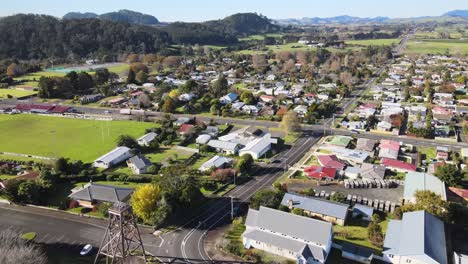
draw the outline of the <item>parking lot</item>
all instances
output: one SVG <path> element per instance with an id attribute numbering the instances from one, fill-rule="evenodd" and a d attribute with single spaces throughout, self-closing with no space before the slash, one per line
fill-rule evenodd
<path id="1" fill-rule="evenodd" d="M 403 186 L 399 185 L 398 187 L 394 188 L 366 188 L 352 189 L 346 188 L 342 185 L 335 184 L 331 185 L 327 185 L 319 186 L 311 181 L 295 180 L 291 180 L 287 183 L 289 191 L 296 192 L 309 188 L 313 188 L 318 192 L 324 191 L 328 193 L 335 192 L 339 192 L 343 193 L 347 195 L 349 194 L 368 198 L 373 200 L 377 199 L 380 200 L 393 202 L 400 203 L 400 200 L 403 195 Z"/>

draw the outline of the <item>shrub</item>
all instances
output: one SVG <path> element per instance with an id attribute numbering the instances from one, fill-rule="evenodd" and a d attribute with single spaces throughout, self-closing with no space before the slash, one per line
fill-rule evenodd
<path id="1" fill-rule="evenodd" d="M 79 204 L 76 200 L 71 200 L 69 204 L 69 208 L 71 209 L 76 208 L 80 205 Z"/>

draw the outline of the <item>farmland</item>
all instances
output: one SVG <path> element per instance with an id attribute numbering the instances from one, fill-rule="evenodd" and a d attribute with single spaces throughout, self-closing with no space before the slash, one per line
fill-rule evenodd
<path id="1" fill-rule="evenodd" d="M 0 151 L 50 157 L 66 157 L 75 160 L 81 160 L 85 162 L 90 162 L 114 148 L 116 139 L 120 134 L 127 134 L 136 137 L 143 135 L 146 129 L 157 125 L 153 123 L 140 123 L 128 121 L 103 121 L 72 119 L 31 115 L 0 115 Z"/>
<path id="2" fill-rule="evenodd" d="M 468 54 L 468 40 L 435 40 L 426 39 L 422 40 L 417 40 L 409 41 L 406 49 L 404 53 L 411 54 L 446 54 L 448 50 L 449 54 Z"/>
<path id="3" fill-rule="evenodd" d="M 371 39 L 367 40 L 351 40 L 344 42 L 349 45 L 366 46 L 389 46 L 398 44 L 400 40 L 398 39 Z"/>

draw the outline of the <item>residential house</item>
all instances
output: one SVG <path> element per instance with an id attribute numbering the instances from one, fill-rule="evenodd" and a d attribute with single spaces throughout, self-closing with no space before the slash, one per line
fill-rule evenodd
<path id="1" fill-rule="evenodd" d="M 80 187 L 73 189 L 71 194 L 69 196 L 70 199 L 77 201 L 79 206 L 87 208 L 97 208 L 101 202 L 105 202 L 112 203 L 123 202 L 127 202 L 130 198 L 131 194 L 133 193 L 134 189 L 117 187 L 106 185 L 96 184 L 91 182 L 84 185 L 81 189 Z"/>
<path id="2" fill-rule="evenodd" d="M 221 156 L 216 155 L 203 164 L 202 164 L 198 170 L 202 172 L 209 170 L 213 168 L 219 169 L 228 167 L 232 164 L 233 160 L 232 158 L 229 158 Z"/>
<path id="3" fill-rule="evenodd" d="M 23 171 L 23 172 L 18 174 L 18 176 L 8 180 L 2 181 L 0 181 L 0 189 L 5 189 L 10 181 L 14 180 L 16 181 L 18 180 L 35 181 L 40 178 L 40 172 L 38 171 Z"/>
<path id="4" fill-rule="evenodd" d="M 177 132 L 177 134 L 178 134 L 182 136 L 189 136 L 193 135 L 196 131 L 195 126 L 191 124 L 182 124 L 179 128 Z"/>
<path id="5" fill-rule="evenodd" d="M 220 98 L 220 102 L 223 104 L 231 104 L 235 102 L 238 98 L 239 96 L 235 93 L 228 93 L 228 94 Z"/>
<path id="6" fill-rule="evenodd" d="M 195 141 L 197 143 L 195 144 L 206 145 L 211 139 L 211 135 L 207 134 L 202 134 L 198 136 Z"/>
<path id="7" fill-rule="evenodd" d="M 320 180 L 326 179 L 327 180 L 331 180 L 335 179 L 337 171 L 337 169 L 328 167 L 325 167 L 312 165 L 304 169 L 305 174 L 311 178 L 317 179 Z"/>
<path id="8" fill-rule="evenodd" d="M 254 248 L 274 254 L 305 264 L 320 264 L 325 263 L 330 251 L 333 237 L 332 224 L 326 222 L 281 211 L 260 206 L 260 210 L 249 209 L 246 221 L 246 230 L 242 235 L 244 248 Z"/>
<path id="9" fill-rule="evenodd" d="M 410 172 L 406 174 L 405 180 L 403 198 L 405 202 L 413 203 L 416 199 L 414 195 L 416 191 L 423 191 L 428 190 L 436 194 L 440 195 L 443 200 L 447 200 L 446 190 L 445 183 L 440 180 L 436 177 L 430 174 L 418 172 Z"/>
<path id="10" fill-rule="evenodd" d="M 259 97 L 262 102 L 269 103 L 273 103 L 276 98 L 274 97 L 276 96 L 268 95 L 262 95 Z"/>
<path id="11" fill-rule="evenodd" d="M 303 117 L 307 114 L 308 110 L 308 107 L 304 105 L 300 105 L 296 106 L 293 110 L 299 117 Z"/>
<path id="12" fill-rule="evenodd" d="M 149 146 L 152 141 L 157 137 L 157 134 L 154 132 L 150 132 L 137 139 L 137 143 L 141 146 Z"/>
<path id="13" fill-rule="evenodd" d="M 317 156 L 317 157 L 319 164 L 324 167 L 334 168 L 338 170 L 343 170 L 343 169 L 345 166 L 345 164 L 334 155 L 321 155 Z"/>
<path id="14" fill-rule="evenodd" d="M 334 202 L 322 199 L 309 197 L 291 193 L 286 193 L 283 197 L 281 204 L 288 207 L 291 210 L 295 208 L 299 208 L 303 210 L 305 215 L 314 218 L 318 218 L 333 224 L 344 225 L 345 223 L 348 212 L 348 205 L 341 203 Z"/>
<path id="15" fill-rule="evenodd" d="M 403 214 L 402 220 L 390 220 L 385 237 L 383 249 L 384 260 L 388 262 L 397 264 L 404 263 L 448 264 L 447 258 L 446 239 L 444 227 L 444 223 L 440 219 L 425 211 L 415 211 L 413 212 L 407 212 Z"/>
<path id="16" fill-rule="evenodd" d="M 344 136 L 334 136 L 328 139 L 327 139 L 326 143 L 333 145 L 338 146 L 345 148 L 347 147 L 352 140 L 352 137 Z"/>
<path id="17" fill-rule="evenodd" d="M 383 180 L 385 177 L 386 167 L 381 165 L 376 165 L 368 163 L 364 163 L 362 164 L 361 165 L 361 170 L 360 175 L 362 178 L 371 179 L 379 179 Z"/>
<path id="18" fill-rule="evenodd" d="M 142 155 L 136 155 L 127 160 L 127 166 L 131 169 L 133 173 L 138 175 L 140 174 L 144 174 L 148 172 L 149 167 L 153 165 L 151 161 L 144 156 Z"/>
<path id="19" fill-rule="evenodd" d="M 124 146 L 121 146 L 114 149 L 108 153 L 100 157 L 93 162 L 93 166 L 106 169 L 114 166 L 124 161 L 133 156 L 133 154 L 129 148 Z"/>
<path id="20" fill-rule="evenodd" d="M 454 187 L 449 187 L 449 194 L 453 197 L 459 198 L 459 200 L 462 199 L 460 200 L 468 201 L 468 191 L 467 189 L 463 189 Z"/>
<path id="21" fill-rule="evenodd" d="M 194 121 L 194 118 L 188 117 L 179 117 L 174 121 L 174 125 L 179 126 L 183 126 L 181 125 L 186 124 L 190 123 Z"/>
<path id="22" fill-rule="evenodd" d="M 356 145 L 356 149 L 364 151 L 372 152 L 375 148 L 375 146 L 377 142 L 376 140 L 364 138 L 358 138 L 357 141 Z"/>
<path id="23" fill-rule="evenodd" d="M 268 152 L 271 148 L 271 134 L 267 133 L 262 137 L 257 138 L 247 143 L 244 148 L 243 148 L 239 151 L 239 155 L 241 156 L 245 154 L 250 154 L 254 159 L 258 159 L 260 158 Z"/>
<path id="24" fill-rule="evenodd" d="M 259 110 L 260 109 L 256 107 L 258 106 L 252 105 L 245 105 L 242 107 L 242 111 L 243 111 L 248 114 L 258 114 Z"/>
<path id="25" fill-rule="evenodd" d="M 224 153 L 230 155 L 234 155 L 238 153 L 239 149 L 239 144 L 237 143 L 230 142 L 226 141 L 216 140 L 213 139 L 209 141 L 207 145 L 213 148 L 218 152 Z"/>
<path id="26" fill-rule="evenodd" d="M 101 94 L 93 94 L 91 95 L 85 95 L 80 98 L 80 103 L 83 104 L 93 103 L 98 101 L 105 97 Z"/>
<path id="27" fill-rule="evenodd" d="M 434 120 L 441 121 L 449 121 L 452 119 L 453 115 L 452 111 L 446 108 L 442 107 L 434 107 L 432 110 Z"/>
<path id="28" fill-rule="evenodd" d="M 360 176 L 361 172 L 361 169 L 358 167 L 353 167 L 349 166 L 345 169 L 344 174 L 345 176 L 350 179 L 356 179 Z"/>
<path id="29" fill-rule="evenodd" d="M 382 140 L 380 141 L 379 150 L 379 157 L 382 158 L 394 159 L 394 160 L 398 159 L 398 156 L 400 148 L 400 143 L 395 141 L 389 140 Z"/>
<path id="30" fill-rule="evenodd" d="M 377 126 L 377 130 L 380 131 L 385 131 L 383 132 L 391 131 L 392 127 L 392 126 L 389 122 L 385 121 L 382 121 L 378 122 Z"/>
<path id="31" fill-rule="evenodd" d="M 202 133 L 207 134 L 213 137 L 216 137 L 218 135 L 219 131 L 218 127 L 216 126 L 207 126 L 202 132 Z"/>
<path id="32" fill-rule="evenodd" d="M 386 166 L 386 168 L 399 172 L 412 172 L 416 171 L 417 168 L 416 165 L 404 162 L 404 161 L 397 160 L 393 159 L 383 158 L 381 160 L 381 165 Z"/>
<path id="33" fill-rule="evenodd" d="M 436 157 L 438 160 L 442 160 L 447 161 L 449 157 L 449 149 L 447 147 L 437 146 L 436 151 Z"/>

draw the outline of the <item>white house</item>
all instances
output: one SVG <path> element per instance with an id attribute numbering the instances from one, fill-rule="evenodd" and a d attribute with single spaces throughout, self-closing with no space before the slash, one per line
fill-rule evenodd
<path id="1" fill-rule="evenodd" d="M 390 220 L 385 237 L 383 251 L 384 260 L 390 263 L 401 264 L 399 263 L 434 264 L 447 264 L 446 239 L 445 235 L 444 224 L 440 219 L 425 211 L 408 212 L 403 214 L 402 220 Z"/>
<path id="2" fill-rule="evenodd" d="M 232 164 L 233 160 L 232 158 L 229 158 L 221 156 L 216 155 L 206 162 L 200 166 L 199 171 L 203 172 L 208 170 L 212 168 L 224 168 Z"/>
<path id="3" fill-rule="evenodd" d="M 149 146 L 152 141 L 156 138 L 157 134 L 154 132 L 150 132 L 137 139 L 137 143 L 141 146 Z"/>
<path id="4" fill-rule="evenodd" d="M 246 220 L 246 230 L 242 235 L 244 248 L 254 248 L 297 261 L 297 263 L 310 264 L 314 264 L 325 263 L 329 254 L 331 248 L 333 233 L 331 223 L 326 222 L 277 210 L 264 207 L 260 207 L 259 211 L 250 209 Z"/>
<path id="5" fill-rule="evenodd" d="M 130 149 L 128 147 L 122 146 L 114 149 L 108 153 L 100 157 L 93 162 L 93 166 L 106 169 L 120 163 L 133 156 Z"/>
<path id="6" fill-rule="evenodd" d="M 298 116 L 302 116 L 301 117 L 305 116 L 306 113 L 307 115 L 308 110 L 307 106 L 303 105 L 299 105 L 297 106 L 292 110 L 298 114 Z"/>
<path id="7" fill-rule="evenodd" d="M 136 155 L 138 156 L 134 156 L 127 160 L 127 164 L 130 169 L 131 169 L 133 173 L 139 175 L 139 174 L 143 174 L 148 172 L 148 168 L 152 165 L 151 161 L 146 158 L 145 156 L 141 155 Z"/>
<path id="8" fill-rule="evenodd" d="M 236 155 L 239 149 L 239 145 L 240 144 L 231 142 L 218 140 L 210 140 L 207 145 L 215 149 L 217 152 L 221 152 L 230 155 Z"/>
<path id="9" fill-rule="evenodd" d="M 254 159 L 259 159 L 271 149 L 271 134 L 267 133 L 262 137 L 257 138 L 247 143 L 244 148 L 242 148 L 239 152 L 239 156 L 241 156 L 245 154 L 250 154 L 253 158 Z"/>

